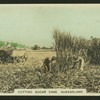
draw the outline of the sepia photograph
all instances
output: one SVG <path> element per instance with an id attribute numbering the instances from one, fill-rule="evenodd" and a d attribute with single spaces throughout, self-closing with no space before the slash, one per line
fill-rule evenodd
<path id="1" fill-rule="evenodd" d="M 61 96 L 64 95 L 95 95 L 100 96 L 100 4 L 0 4 L 0 95 L 46 95 L 44 96 L 51 95 Z"/>

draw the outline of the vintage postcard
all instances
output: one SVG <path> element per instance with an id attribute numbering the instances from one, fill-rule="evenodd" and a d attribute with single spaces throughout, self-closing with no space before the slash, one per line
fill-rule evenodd
<path id="1" fill-rule="evenodd" d="M 5 95 L 10 95 L 15 96 L 13 95 L 42 96 L 96 96 L 100 96 L 100 12 L 100 4 L 5 4 L 1 4 L 0 7 L 0 96 Z"/>

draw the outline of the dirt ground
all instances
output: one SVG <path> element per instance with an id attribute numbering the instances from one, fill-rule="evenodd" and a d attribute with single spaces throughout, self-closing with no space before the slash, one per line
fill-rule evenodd
<path id="1" fill-rule="evenodd" d="M 43 63 L 42 62 L 45 57 L 49 57 L 52 58 L 50 57 L 55 56 L 55 52 L 49 51 L 27 51 L 28 57 L 28 59 L 26 61 L 17 63 L 12 63 L 0 64 L 0 92 L 12 92 L 15 90 L 13 89 L 20 88 L 25 88 L 30 84 L 33 79 L 34 81 L 35 76 L 34 73 L 34 69 L 39 67 L 40 69 Z M 19 51 L 18 55 L 23 52 L 24 52 L 26 51 L 21 51 L 23 50 Z"/>
<path id="2" fill-rule="evenodd" d="M 51 57 L 56 55 L 56 53 L 51 51 L 27 51 L 28 57 L 28 59 L 26 61 L 17 63 L 12 63 L 0 64 L 0 92 L 3 93 L 10 93 L 14 92 L 14 89 L 26 89 L 43 88 L 68 88 L 73 89 L 71 88 L 80 89 L 85 89 L 88 91 L 86 92 L 96 93 L 100 93 L 100 66 L 92 65 L 86 65 L 83 72 L 78 71 L 77 69 L 71 70 L 67 70 L 66 73 L 41 73 L 37 71 L 37 74 L 35 70 L 38 69 L 38 70 L 41 69 L 42 65 L 42 60 L 46 57 Z"/>

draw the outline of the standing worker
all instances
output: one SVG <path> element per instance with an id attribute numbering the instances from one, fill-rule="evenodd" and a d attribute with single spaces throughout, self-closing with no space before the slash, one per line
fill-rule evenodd
<path id="1" fill-rule="evenodd" d="M 74 68 L 77 63 L 79 64 L 79 67 L 81 71 L 83 71 L 84 61 L 84 59 L 82 57 L 74 56 L 75 61 L 73 61 L 74 63 L 72 68 Z"/>
<path id="2" fill-rule="evenodd" d="M 45 58 L 43 62 L 43 66 L 45 71 L 45 73 L 49 71 L 50 71 L 50 58 L 48 57 L 46 58 Z"/>
<path id="3" fill-rule="evenodd" d="M 9 49 L 11 46 L 9 42 L 6 42 L 6 49 Z"/>

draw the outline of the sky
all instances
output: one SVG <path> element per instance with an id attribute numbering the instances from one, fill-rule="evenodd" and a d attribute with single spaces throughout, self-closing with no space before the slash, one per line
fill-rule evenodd
<path id="1" fill-rule="evenodd" d="M 36 45 L 43 46 L 48 46 L 46 47 L 52 46 L 52 42 L 54 41 L 52 35 L 54 29 L 58 29 L 62 31 L 69 32 L 73 35 L 77 36 L 81 36 L 88 39 L 92 36 L 95 37 L 100 38 L 100 4 L 11 4 L 2 5 L 1 3 L 0 8 L 0 40 L 3 41 L 15 42 L 23 44 L 25 44 L 28 46 L 32 46 L 36 44 Z"/>

